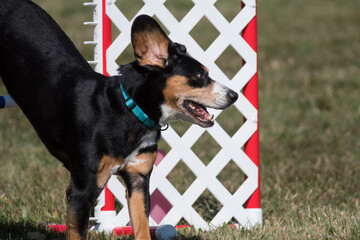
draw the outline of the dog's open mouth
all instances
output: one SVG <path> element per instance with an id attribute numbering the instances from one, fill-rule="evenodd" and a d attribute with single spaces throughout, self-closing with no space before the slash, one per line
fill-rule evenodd
<path id="1" fill-rule="evenodd" d="M 214 115 L 210 115 L 207 110 L 206 107 L 201 104 L 195 102 L 190 100 L 185 100 L 184 103 L 185 108 L 187 109 L 191 116 L 197 120 L 204 125 L 208 126 L 212 126 L 214 123 Z"/>

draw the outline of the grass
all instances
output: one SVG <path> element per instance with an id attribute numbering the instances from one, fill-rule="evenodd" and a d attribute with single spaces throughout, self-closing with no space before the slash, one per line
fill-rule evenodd
<path id="1" fill-rule="evenodd" d="M 340 1 L 311 0 L 273 1 L 258 0 L 259 52 L 260 133 L 261 149 L 261 180 L 263 219 L 263 227 L 237 231 L 224 227 L 211 232 L 182 231 L 178 239 L 360 239 L 360 193 L 358 185 L 360 181 L 360 131 L 358 125 L 360 118 L 359 96 L 360 82 L 360 33 L 358 26 L 360 19 L 360 2 L 356 0 Z M 26 239 L 29 232 L 42 232 L 50 239 L 63 239 L 64 235 L 51 233 L 44 226 L 45 222 L 65 223 L 65 211 L 64 192 L 69 182 L 69 176 L 59 163 L 48 154 L 28 122 L 17 108 L 0 111 L 0 239 Z M 87 59 L 92 59 L 92 47 L 86 47 L 81 43 L 92 38 L 91 27 L 82 26 L 82 22 L 91 19 L 90 9 L 83 7 L 81 1 L 64 0 L 60 1 L 37 0 L 59 23 Z M 216 4 L 231 20 L 240 1 L 230 0 L 219 0 Z M 204 196 L 198 204 L 204 216 L 219 207 L 210 196 Z M 213 141 L 207 136 L 202 142 L 192 148 L 205 159 L 210 159 L 214 153 L 207 149 L 206 144 Z M 222 58 L 233 60 L 223 66 L 230 75 L 241 64 L 240 60 L 229 51 L 229 55 Z M 241 173 L 237 174 L 231 164 L 227 170 L 231 178 L 242 178 Z M 112 239 L 112 237 L 90 233 L 90 239 Z M 233 191 L 236 186 L 223 177 L 223 183 Z M 187 8 L 192 2 L 181 1 L 176 7 Z M 174 183 L 186 184 L 175 172 Z M 182 133 L 187 126 L 177 123 L 176 130 Z M 187 175 L 185 168 L 181 165 L 177 173 Z M 4 86 L 0 83 L 0 94 L 6 94 Z M 231 132 L 234 122 L 225 122 Z M 229 110 L 227 119 L 231 119 L 235 111 Z M 177 17 L 181 18 L 184 14 L 181 10 Z M 165 3 L 170 8 L 172 0 Z M 198 38 L 208 38 L 205 33 Z M 213 149 L 215 143 L 208 148 Z"/>

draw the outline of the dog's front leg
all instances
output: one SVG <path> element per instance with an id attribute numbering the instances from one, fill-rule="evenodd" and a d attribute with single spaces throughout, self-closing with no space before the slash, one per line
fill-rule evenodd
<path id="1" fill-rule="evenodd" d="M 153 165 L 156 158 L 156 151 L 151 153 L 144 153 L 140 154 L 136 157 L 137 159 L 136 164 L 130 164 L 126 167 L 126 171 L 121 174 L 125 182 L 127 187 L 127 191 L 126 195 L 128 203 L 129 213 L 132 225 L 134 231 L 135 239 L 142 240 L 146 239 L 150 239 L 149 222 L 148 221 L 150 206 L 149 181 Z"/>
<path id="2" fill-rule="evenodd" d="M 145 240 L 150 239 L 149 224 L 148 220 L 149 214 L 149 191 L 147 182 L 146 178 L 148 178 L 147 176 L 140 176 L 131 179 L 134 181 L 138 181 L 139 189 L 135 189 L 127 188 L 127 197 L 129 212 L 130 217 L 135 237 L 135 239 L 141 240 Z"/>
<path id="3" fill-rule="evenodd" d="M 66 236 L 66 240 L 86 240 L 88 236 L 88 222 L 89 218 L 90 210 L 100 192 L 96 185 L 96 177 L 87 176 L 89 177 L 82 176 L 80 181 L 78 176 L 74 177 L 72 176 L 70 185 L 66 192 L 67 204 Z"/>

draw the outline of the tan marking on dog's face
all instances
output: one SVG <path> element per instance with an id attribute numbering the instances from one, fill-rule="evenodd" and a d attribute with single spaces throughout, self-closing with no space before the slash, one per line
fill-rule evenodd
<path id="1" fill-rule="evenodd" d="M 101 160 L 98 167 L 97 176 L 97 185 L 100 189 L 104 188 L 107 182 L 111 176 L 111 171 L 115 168 L 122 165 L 123 163 L 123 158 L 112 158 L 108 156 L 104 156 Z"/>
<path id="2" fill-rule="evenodd" d="M 166 87 L 163 92 L 164 94 L 165 103 L 176 111 L 178 112 L 182 112 L 186 111 L 183 105 L 183 101 L 187 99 L 187 100 L 191 100 L 202 104 L 206 106 L 213 105 L 216 101 L 216 96 L 212 93 L 214 85 L 214 82 L 210 83 L 207 87 L 201 88 L 196 88 L 188 85 L 188 78 L 182 76 L 176 75 L 167 79 Z"/>
<path id="3" fill-rule="evenodd" d="M 77 219 L 76 218 L 76 212 L 75 212 L 70 204 L 68 204 L 67 207 L 67 211 L 66 230 L 66 239 L 69 240 L 78 240 L 82 239 L 78 229 Z"/>
<path id="4" fill-rule="evenodd" d="M 137 161 L 136 165 L 135 163 L 128 164 L 125 169 L 127 172 L 134 173 L 139 173 L 145 175 L 149 173 L 152 169 L 156 159 L 157 153 L 157 151 L 155 151 L 151 153 L 142 153 L 136 156 Z"/>
<path id="5" fill-rule="evenodd" d="M 134 33 L 132 37 L 132 41 L 136 58 L 139 64 L 143 66 L 146 65 L 154 65 L 163 68 L 165 67 L 165 62 L 168 57 L 168 47 L 170 40 L 165 36 L 157 29 L 152 29 L 148 31 L 146 30 L 140 32 Z"/>
<path id="6" fill-rule="evenodd" d="M 131 221 L 132 226 L 134 231 L 135 239 L 150 239 L 150 235 L 149 228 L 148 218 L 146 214 L 144 197 L 144 193 L 140 191 L 134 191 L 128 199 L 129 213 Z"/>

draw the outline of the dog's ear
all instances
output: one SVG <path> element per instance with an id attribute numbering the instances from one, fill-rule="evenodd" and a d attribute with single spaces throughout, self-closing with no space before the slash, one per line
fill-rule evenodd
<path id="1" fill-rule="evenodd" d="M 145 15 L 139 15 L 134 21 L 131 30 L 131 39 L 133 47 L 136 60 L 140 66 L 156 66 L 161 68 L 165 68 L 167 60 L 169 56 L 168 47 L 171 42 L 164 31 L 160 26 L 152 17 Z"/>

